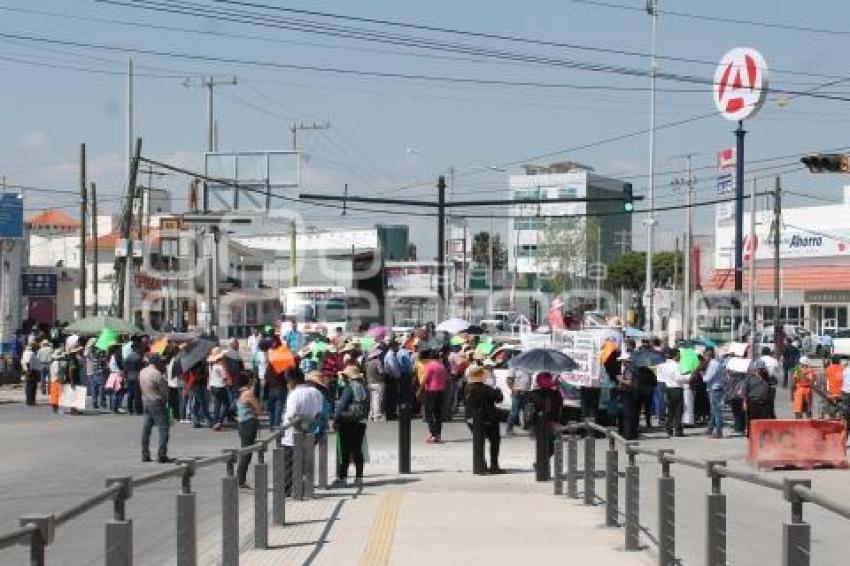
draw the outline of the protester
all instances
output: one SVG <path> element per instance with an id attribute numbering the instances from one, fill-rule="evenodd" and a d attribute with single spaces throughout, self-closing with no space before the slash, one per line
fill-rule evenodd
<path id="1" fill-rule="evenodd" d="M 364 462 L 363 445 L 366 429 L 366 420 L 369 413 L 369 396 L 363 381 L 363 376 L 355 366 L 351 365 L 346 367 L 340 375 L 344 385 L 337 405 L 334 419 L 338 434 L 339 452 L 336 487 L 345 487 L 347 479 L 349 466 L 353 460 L 355 468 L 355 481 L 361 484 L 364 471 Z"/>
<path id="2" fill-rule="evenodd" d="M 797 365 L 801 356 L 799 348 L 794 344 L 790 338 L 786 338 L 783 354 L 783 387 L 787 388 L 789 384 L 789 376 L 791 372 Z"/>
<path id="3" fill-rule="evenodd" d="M 194 428 L 201 428 L 205 425 L 211 427 L 215 424 L 209 412 L 207 391 L 208 377 L 206 369 L 207 365 L 203 359 L 184 374 L 184 379 L 188 393 L 191 399 L 192 409 L 192 423 Z"/>
<path id="4" fill-rule="evenodd" d="M 290 322 L 290 329 L 282 336 L 283 340 L 288 346 L 291 352 L 298 352 L 302 348 L 304 340 L 303 335 L 298 329 L 298 321 L 293 317 Z"/>
<path id="5" fill-rule="evenodd" d="M 771 414 L 770 401 L 770 387 L 768 371 L 763 361 L 757 359 L 753 366 L 753 370 L 748 374 L 744 383 L 743 394 L 743 402 L 747 417 L 746 433 L 749 438 L 751 428 L 751 424 L 753 420 L 764 419 L 769 419 Z"/>
<path id="6" fill-rule="evenodd" d="M 830 405 L 829 414 L 835 416 L 837 412 L 835 408 L 836 404 L 840 402 L 842 393 L 844 368 L 842 364 L 841 359 L 837 356 L 833 356 L 830 364 L 824 370 L 826 381 L 827 395 Z"/>
<path id="7" fill-rule="evenodd" d="M 140 396 L 143 406 L 143 424 L 141 444 L 143 462 L 150 462 L 151 458 L 149 446 L 151 430 L 155 425 L 158 430 L 159 442 L 156 460 L 160 463 L 169 463 L 173 461 L 168 455 L 168 449 L 170 421 L 167 408 L 168 398 L 168 383 L 164 373 L 166 362 L 159 354 L 151 354 L 148 359 L 148 365 L 141 370 L 139 377 Z"/>
<path id="8" fill-rule="evenodd" d="M 167 349 L 170 354 L 166 372 L 169 390 L 169 398 L 168 403 L 171 414 L 174 419 L 180 422 L 184 422 L 185 418 L 185 398 L 183 394 L 185 385 L 183 379 L 180 369 L 180 362 L 177 355 L 174 355 L 175 351 L 173 345 Z"/>
<path id="9" fill-rule="evenodd" d="M 712 438 L 719 439 L 723 437 L 723 420 L 724 388 L 723 379 L 725 370 L 722 364 L 716 359 L 714 349 L 712 348 L 706 348 L 703 355 L 707 363 L 702 375 L 702 379 L 708 392 L 709 398 L 709 418 L 707 430 L 707 435 Z"/>
<path id="10" fill-rule="evenodd" d="M 208 356 L 207 361 L 209 365 L 208 370 L 208 383 L 209 389 L 213 402 L 212 420 L 213 424 L 212 428 L 217 431 L 221 430 L 224 424 L 226 418 L 231 411 L 231 395 L 228 389 L 228 385 L 232 382 L 225 358 L 225 352 L 219 347 L 215 347 Z M 235 405 L 232 411 L 236 411 Z M 238 398 L 241 393 L 236 396 Z"/>
<path id="11" fill-rule="evenodd" d="M 427 443 L 440 443 L 442 434 L 443 410 L 443 402 L 450 377 L 442 360 L 439 356 L 434 355 L 433 357 L 429 356 L 428 361 L 425 366 L 422 384 L 424 395 L 425 418 L 428 424 L 429 436 L 426 440 Z"/>
<path id="12" fill-rule="evenodd" d="M 731 409 L 733 417 L 733 433 L 741 435 L 746 434 L 746 410 L 744 406 L 744 400 L 747 372 L 733 371 L 729 369 L 729 365 L 735 356 L 731 354 L 726 359 L 726 375 L 724 381 L 724 399 Z"/>
<path id="13" fill-rule="evenodd" d="M 402 372 L 401 362 L 399 356 L 400 347 L 397 341 L 391 339 L 383 359 L 383 365 L 385 381 L 385 391 L 384 408 L 386 417 L 389 421 L 397 418 L 397 409 L 399 401 L 399 389 Z"/>
<path id="14" fill-rule="evenodd" d="M 683 385 L 690 379 L 681 373 L 679 363 L 680 357 L 678 348 L 670 348 L 667 353 L 667 360 L 657 367 L 658 382 L 665 385 L 665 397 L 667 411 L 666 424 L 666 432 L 670 436 L 684 437 L 682 417 L 684 409 L 684 402 Z"/>
<path id="15" fill-rule="evenodd" d="M 621 368 L 620 375 L 616 376 L 621 403 L 621 416 L 619 430 L 621 435 L 627 440 L 637 440 L 639 435 L 639 395 L 639 384 L 640 378 L 638 369 L 632 364 L 630 354 L 624 351 L 617 357 Z"/>
<path id="16" fill-rule="evenodd" d="M 381 351 L 377 347 L 369 352 L 364 368 L 366 376 L 366 380 L 370 394 L 370 408 L 369 421 L 381 421 L 385 420 L 385 415 L 383 411 L 383 406 L 385 390 L 385 383 L 381 358 Z"/>
<path id="17" fill-rule="evenodd" d="M 54 414 L 58 414 L 59 410 L 61 391 L 64 384 L 68 382 L 68 361 L 67 356 L 60 345 L 53 351 L 52 358 L 50 365 L 50 384 L 49 401 Z"/>
<path id="18" fill-rule="evenodd" d="M 334 412 L 335 401 L 329 389 L 325 384 L 323 375 L 318 369 L 306 374 L 305 379 L 307 385 L 317 390 L 322 396 L 322 411 L 314 423 L 312 430 L 317 443 L 326 434 L 333 416 Z"/>
<path id="19" fill-rule="evenodd" d="M 239 396 L 243 385 L 242 378 L 247 373 L 244 373 L 245 367 L 239 349 L 239 343 L 236 338 L 232 338 L 228 343 L 228 347 L 224 352 L 223 360 L 225 365 L 226 387 L 229 399 L 225 416 L 231 422 L 236 422 L 236 400 Z"/>
<path id="20" fill-rule="evenodd" d="M 269 415 L 269 423 L 270 431 L 280 427 L 287 396 L 286 372 L 277 372 L 273 367 L 269 366 L 266 375 L 267 404 Z"/>
<path id="21" fill-rule="evenodd" d="M 802 419 L 804 415 L 807 419 L 812 419 L 812 409 L 813 395 L 812 388 L 815 378 L 814 370 L 810 367 L 808 357 L 802 356 L 799 361 L 799 366 L 794 369 L 793 374 L 790 391 L 790 395 L 795 419 Z"/>
<path id="22" fill-rule="evenodd" d="M 282 424 L 286 427 L 282 439 L 282 444 L 289 457 L 285 475 L 287 479 L 286 486 L 286 493 L 290 494 L 293 471 L 291 465 L 294 446 L 294 426 L 306 433 L 321 416 L 323 411 L 323 396 L 318 390 L 306 384 L 303 374 L 299 371 L 289 371 L 286 376 L 288 390 Z"/>
<path id="23" fill-rule="evenodd" d="M 28 343 L 21 357 L 22 374 L 25 385 L 25 400 L 27 405 L 31 406 L 35 405 L 36 400 L 36 396 L 40 370 L 37 366 L 37 359 L 35 349 L 33 343 Z"/>
<path id="24" fill-rule="evenodd" d="M 259 428 L 259 417 L 262 413 L 261 403 L 254 393 L 254 377 L 251 371 L 243 371 L 240 381 L 242 385 L 236 401 L 236 417 L 241 448 L 253 445 L 256 441 Z M 252 452 L 247 452 L 240 455 L 237 470 L 237 481 L 240 488 L 249 489 L 250 487 L 247 483 L 247 472 L 252 456 Z"/>
<path id="25" fill-rule="evenodd" d="M 550 372 L 538 372 L 534 378 L 535 387 L 529 395 L 529 403 L 533 407 L 531 427 L 535 435 L 541 431 L 545 434 L 548 448 L 548 459 L 554 454 L 554 431 L 559 426 L 563 401 L 553 376 Z M 535 469 L 544 463 L 535 461 Z M 546 466 L 548 467 L 548 460 Z"/>
<path id="26" fill-rule="evenodd" d="M 87 343 L 83 354 L 90 395 L 92 399 L 92 405 L 94 409 L 100 409 L 101 406 L 107 408 L 106 398 L 105 383 L 106 379 L 102 355 L 95 346 L 96 342 L 96 338 L 90 338 Z"/>
<path id="27" fill-rule="evenodd" d="M 506 428 L 506 436 L 514 436 L 514 427 L 521 425 L 520 420 L 528 401 L 532 386 L 532 375 L 528 372 L 520 368 L 511 368 L 508 373 L 507 380 L 507 385 L 510 389 L 511 393 L 511 405 Z"/>
<path id="28" fill-rule="evenodd" d="M 140 355 L 141 345 L 135 337 L 131 342 L 130 350 L 127 356 L 123 360 L 124 377 L 127 394 L 127 410 L 129 414 L 141 415 L 143 409 L 139 382 L 141 370 L 143 366 L 141 354 Z"/>
<path id="29" fill-rule="evenodd" d="M 42 340 L 38 349 L 36 352 L 37 366 L 40 371 L 40 380 L 43 395 L 47 395 L 50 379 L 50 366 L 52 361 L 53 349 L 50 340 Z"/>
<path id="30" fill-rule="evenodd" d="M 472 368 L 470 372 L 467 385 L 464 404 L 466 421 L 472 432 L 473 438 L 473 472 L 477 475 L 506 473 L 499 467 L 500 432 L 499 417 L 496 405 L 504 399 L 501 390 L 488 385 L 489 371 L 482 366 Z M 485 458 L 485 440 L 489 442 L 490 464 L 488 468 Z"/>
<path id="31" fill-rule="evenodd" d="M 124 379 L 120 359 L 120 345 L 115 344 L 107 349 L 108 361 L 108 369 L 109 373 L 105 388 L 109 398 L 109 409 L 116 414 L 124 412 L 121 407 L 125 390 Z"/>

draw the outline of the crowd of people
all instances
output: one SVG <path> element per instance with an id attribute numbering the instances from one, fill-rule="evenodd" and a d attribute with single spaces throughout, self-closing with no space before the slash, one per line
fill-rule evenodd
<path id="1" fill-rule="evenodd" d="M 293 427 L 302 426 L 320 437 L 335 429 L 338 455 L 337 484 L 345 485 L 353 463 L 355 481 L 362 481 L 367 456 L 364 450 L 367 424 L 398 418 L 402 404 L 427 424 L 426 444 L 443 443 L 443 423 L 461 415 L 472 433 L 473 471 L 477 474 L 503 474 L 499 461 L 502 423 L 511 437 L 519 427 L 545 436 L 551 457 L 555 430 L 573 416 L 565 413 L 563 394 L 565 385 L 556 372 L 513 369 L 506 379 L 509 400 L 495 382 L 490 348 L 481 348 L 481 337 L 462 334 L 451 340 L 422 328 L 400 340 L 388 332 L 370 337 L 347 335 L 340 329 L 331 336 L 303 333 L 292 320 L 287 331 L 277 332 L 271 326 L 253 331 L 243 348 L 235 338 L 222 346 L 216 340 L 204 337 L 182 343 L 129 336 L 101 350 L 95 338 L 32 333 L 20 357 L 28 405 L 35 405 L 39 390 L 58 415 L 62 388 L 82 388 L 90 398 L 91 409 L 142 416 L 141 456 L 143 461 L 153 461 L 149 447 L 152 429 L 158 429 L 157 462 L 168 463 L 169 429 L 175 421 L 214 431 L 236 430 L 242 447 L 255 443 L 263 421 L 272 431 L 285 427 L 280 441 L 287 452 L 294 449 Z M 580 387 L 581 415 L 605 425 L 615 424 L 626 439 L 633 440 L 656 424 L 671 436 L 683 436 L 685 426 L 703 426 L 711 439 L 724 437 L 724 408 L 731 410 L 733 434 L 746 435 L 753 420 L 776 418 L 777 389 L 785 382 L 795 417 L 813 417 L 813 398 L 820 385 L 807 357 L 793 355 L 778 360 L 766 349 L 749 364 L 736 362 L 733 350 L 718 355 L 713 346 L 699 347 L 698 364 L 683 373 L 680 349 L 663 347 L 660 340 L 631 341 L 615 328 L 600 347 L 599 360 L 608 380 L 598 386 Z M 836 357 L 826 364 L 823 387 L 831 415 L 846 415 L 850 400 L 850 370 Z M 241 456 L 237 471 L 239 484 L 245 488 L 251 455 Z M 195 356 L 200 340 L 210 346 Z M 510 410 L 501 408 L 508 400 Z"/>

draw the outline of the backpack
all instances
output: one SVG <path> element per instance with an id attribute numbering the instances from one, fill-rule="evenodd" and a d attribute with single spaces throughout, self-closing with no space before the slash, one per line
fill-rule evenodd
<path id="1" fill-rule="evenodd" d="M 351 380 L 348 385 L 352 393 L 352 400 L 347 409 L 339 415 L 344 422 L 359 422 L 364 421 L 367 417 L 367 411 L 368 395 L 363 384 L 356 380 Z"/>

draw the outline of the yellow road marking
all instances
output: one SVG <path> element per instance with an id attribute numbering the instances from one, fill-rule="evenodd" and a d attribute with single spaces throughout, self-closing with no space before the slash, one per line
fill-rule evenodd
<path id="1" fill-rule="evenodd" d="M 385 566 L 389 564 L 394 534 L 396 527 L 398 514 L 403 494 L 399 492 L 394 492 L 385 495 L 376 512 L 369 538 L 359 561 L 359 566 Z"/>

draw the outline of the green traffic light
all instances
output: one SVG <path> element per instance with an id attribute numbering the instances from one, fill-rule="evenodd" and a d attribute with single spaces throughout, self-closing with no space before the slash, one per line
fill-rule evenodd
<path id="1" fill-rule="evenodd" d="M 624 206 L 624 211 L 627 212 L 633 212 L 634 208 L 634 204 L 631 202 L 625 202 L 623 206 Z"/>

